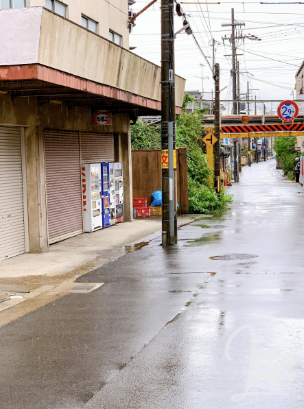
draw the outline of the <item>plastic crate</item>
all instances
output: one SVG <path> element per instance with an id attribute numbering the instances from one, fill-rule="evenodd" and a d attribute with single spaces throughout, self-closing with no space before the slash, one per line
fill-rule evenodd
<path id="1" fill-rule="evenodd" d="M 134 208 L 141 207 L 147 207 L 147 199 L 145 198 L 133 198 L 133 206 Z"/>
<path id="2" fill-rule="evenodd" d="M 161 216 L 162 214 L 162 206 L 152 206 L 154 207 L 150 207 L 150 216 Z"/>
<path id="3" fill-rule="evenodd" d="M 136 218 L 139 218 L 150 217 L 150 207 L 145 207 L 141 206 L 141 207 L 134 208 L 136 209 Z"/>

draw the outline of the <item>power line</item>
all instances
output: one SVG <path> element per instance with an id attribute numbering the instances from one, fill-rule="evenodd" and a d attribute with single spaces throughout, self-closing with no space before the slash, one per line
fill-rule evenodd
<path id="1" fill-rule="evenodd" d="M 207 63 L 211 71 L 212 73 L 213 71 L 213 70 L 205 54 L 199 44 L 193 32 L 192 34 L 193 38 L 195 41 L 205 60 Z"/>
<path id="2" fill-rule="evenodd" d="M 254 77 L 246 76 L 248 75 L 243 74 L 244 77 L 249 78 L 254 81 L 256 81 L 268 84 L 269 85 L 270 85 L 280 88 L 287 89 L 289 90 L 294 88 L 292 87 L 288 87 L 277 85 L 280 83 L 273 83 L 269 81 L 261 80 Z"/>
<path id="3" fill-rule="evenodd" d="M 262 55 L 251 52 L 247 50 L 246 51 L 247 53 L 258 56 L 262 58 L 263 58 L 274 61 L 279 62 L 283 64 L 289 65 L 297 67 L 299 66 L 291 63 L 290 63 L 274 59 L 270 58 L 271 57 L 266 57 Z M 246 50 L 244 50 L 240 48 L 239 48 L 240 50 L 244 51 Z"/>

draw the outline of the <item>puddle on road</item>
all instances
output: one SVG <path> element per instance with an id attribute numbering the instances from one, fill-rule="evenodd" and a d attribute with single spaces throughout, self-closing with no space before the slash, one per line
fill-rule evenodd
<path id="1" fill-rule="evenodd" d="M 220 256 L 215 256 L 209 257 L 210 259 L 215 260 L 222 260 L 226 261 L 231 260 L 241 260 L 254 258 L 258 257 L 257 255 L 249 254 L 230 254 L 226 255 Z"/>
<path id="2" fill-rule="evenodd" d="M 188 292 L 192 293 L 192 294 L 191 298 L 187 301 L 183 308 L 178 312 L 174 318 L 166 323 L 165 327 L 169 324 L 173 323 L 176 319 L 178 319 L 185 310 L 192 305 L 192 304 L 200 294 L 204 293 L 203 292 L 206 288 L 208 284 L 211 280 L 216 274 L 216 272 L 209 272 L 210 275 L 211 276 L 207 279 L 202 283 L 197 284 L 197 289 L 195 292 L 191 291 L 180 291 L 174 290 L 176 291 L 169 291 L 172 292 L 179 292 L 177 293 L 184 292 Z M 186 273 L 176 273 L 177 274 L 195 274 L 198 272 L 190 273 L 184 272 Z M 170 274 L 174 274 L 174 273 L 170 273 Z"/>
<path id="3" fill-rule="evenodd" d="M 214 217 L 214 215 L 212 214 L 210 215 L 205 215 L 197 218 L 193 221 L 196 222 L 201 221 L 208 220 Z"/>
<path id="4" fill-rule="evenodd" d="M 190 293 L 193 291 L 189 290 L 188 291 L 186 290 L 172 290 L 168 292 L 171 293 Z"/>
<path id="5" fill-rule="evenodd" d="M 126 254 L 132 253 L 132 252 L 141 250 L 141 249 L 149 244 L 149 241 L 145 241 L 147 242 L 142 242 L 131 245 L 126 245 L 125 247 L 124 245 Z"/>
<path id="6" fill-rule="evenodd" d="M 192 240 L 188 242 L 187 246 L 197 246 L 209 243 L 212 243 L 221 239 L 221 232 L 217 232 L 219 233 L 207 233 L 201 237 L 197 239 Z"/>
<path id="7" fill-rule="evenodd" d="M 195 226 L 203 228 L 209 228 L 218 229 L 222 229 L 227 227 L 228 226 L 219 224 L 215 225 L 210 225 L 198 224 L 193 225 Z"/>
<path id="8" fill-rule="evenodd" d="M 181 274 L 211 274 L 209 275 L 213 276 L 217 273 L 215 272 L 207 272 L 197 271 L 195 272 L 181 272 L 169 273 L 170 275 Z"/>

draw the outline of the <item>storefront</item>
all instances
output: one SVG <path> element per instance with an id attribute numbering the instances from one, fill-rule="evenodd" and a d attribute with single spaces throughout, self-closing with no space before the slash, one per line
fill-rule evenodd
<path id="1" fill-rule="evenodd" d="M 57 242 L 82 233 L 83 229 L 82 204 L 81 179 L 81 165 L 87 163 L 114 162 L 114 138 L 113 133 L 85 132 L 57 130 L 45 130 L 44 135 L 45 161 L 47 201 L 48 238 L 49 245 Z"/>
<path id="2" fill-rule="evenodd" d="M 0 56 L 0 128 L 0 259 L 28 252 L 35 253 L 48 251 L 49 245 L 83 232 L 82 166 L 86 163 L 120 162 L 123 179 L 120 183 L 123 187 L 123 218 L 125 222 L 132 221 L 133 213 L 132 186 L 132 167 L 130 122 L 135 122 L 138 116 L 157 115 L 161 112 L 161 71 L 159 67 L 110 41 L 42 7 L 31 7 L 24 9 L 0 10 L 3 50 Z M 176 113 L 180 113 L 184 94 L 185 80 L 175 75 Z"/>
<path id="3" fill-rule="evenodd" d="M 18 255 L 28 251 L 27 228 L 27 220 L 26 199 L 26 181 L 25 176 L 23 128 L 0 126 L 0 260 Z"/>

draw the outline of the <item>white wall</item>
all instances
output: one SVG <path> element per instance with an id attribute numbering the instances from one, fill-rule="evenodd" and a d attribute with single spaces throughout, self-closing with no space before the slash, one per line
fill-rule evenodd
<path id="1" fill-rule="evenodd" d="M 39 64 L 80 78 L 87 79 L 96 83 L 108 85 L 115 89 L 124 91 L 156 101 L 161 101 L 161 71 L 160 67 L 73 23 L 41 7 L 31 8 L 0 10 L 0 66 L 9 66 L 31 64 Z M 176 76 L 176 105 L 181 108 L 185 87 L 185 79 Z M 108 97 L 116 98 L 115 94 Z"/>
<path id="2" fill-rule="evenodd" d="M 36 8 L 34 9 L 6 9 L 0 11 L 0 37 L 2 40 L 0 43 L 0 65 L 13 65 L 32 64 L 38 62 L 39 45 L 42 14 L 42 8 Z"/>
<path id="3" fill-rule="evenodd" d="M 83 14 L 88 17 L 99 23 L 98 26 L 98 34 L 108 39 L 109 37 L 109 30 L 113 31 L 119 34 L 123 37 L 123 41 L 122 46 L 127 49 L 129 48 L 129 32 L 127 27 L 128 13 L 128 0 L 108 0 L 110 1 L 102 0 L 62 0 L 62 2 L 68 6 L 67 13 L 67 18 L 81 25 L 81 15 Z M 45 0 L 27 0 L 27 7 L 45 6 Z M 1 0 L 0 1 L 0 8 L 1 6 Z"/>

